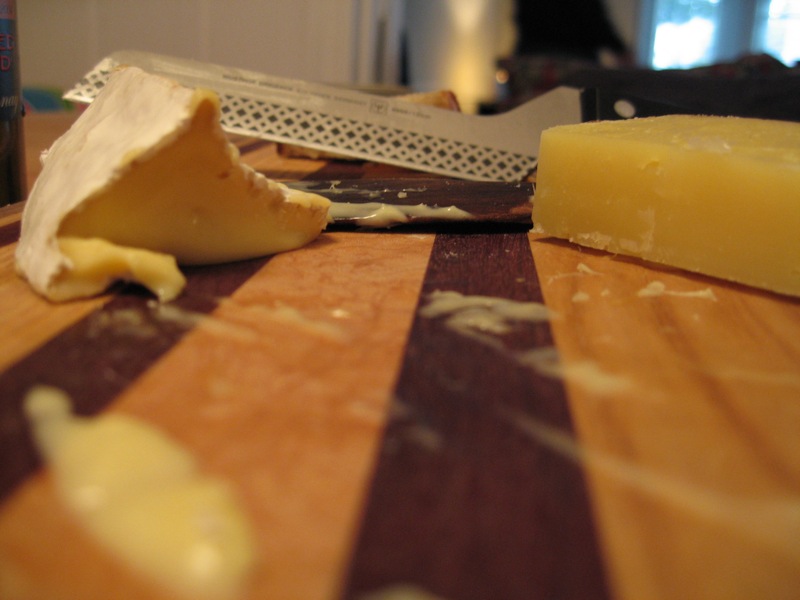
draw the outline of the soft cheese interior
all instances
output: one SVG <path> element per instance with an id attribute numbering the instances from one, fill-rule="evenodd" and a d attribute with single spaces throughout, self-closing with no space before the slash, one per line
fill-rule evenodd
<path id="1" fill-rule="evenodd" d="M 57 491 L 68 507 L 95 539 L 141 574 L 186 598 L 217 599 L 237 597 L 253 566 L 255 558 L 255 541 L 249 520 L 234 493 L 225 482 L 202 472 L 191 454 L 169 436 L 143 421 L 127 415 L 114 413 L 90 417 L 74 415 L 69 397 L 59 389 L 36 386 L 25 398 L 24 409 L 33 427 L 34 440 L 51 469 Z"/>
<path id="2" fill-rule="evenodd" d="M 588 246 L 633 256 L 785 294 L 800 295 L 800 123 L 726 117 L 676 115 L 626 121 L 609 121 L 560 126 L 543 132 L 532 218 L 537 231 Z"/>
<path id="3" fill-rule="evenodd" d="M 218 97 L 211 91 L 190 89 L 132 67 L 115 72 L 105 89 L 65 135 L 43 156 L 43 170 L 29 197 L 23 217 L 21 238 L 17 251 L 17 269 L 40 294 L 57 301 L 99 294 L 116 280 L 136 281 L 147 287 L 162 300 L 172 299 L 182 291 L 185 281 L 177 265 L 221 263 L 297 249 L 315 239 L 326 225 L 329 201 L 315 194 L 291 190 L 240 163 L 237 149 L 228 142 L 221 127 Z"/>

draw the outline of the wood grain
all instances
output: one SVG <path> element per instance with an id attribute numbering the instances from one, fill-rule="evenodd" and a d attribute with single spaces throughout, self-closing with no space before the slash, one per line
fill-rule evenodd
<path id="1" fill-rule="evenodd" d="M 19 234 L 19 222 L 22 204 L 0 208 L 0 316 L 0 341 L 0 370 L 4 369 L 42 344 L 74 322 L 82 318 L 104 302 L 107 298 L 98 298 L 86 302 L 55 305 L 32 293 L 26 282 L 16 275 L 14 267 L 14 250 Z"/>
<path id="2" fill-rule="evenodd" d="M 11 204 L 0 208 L 0 227 L 2 231 L 0 239 L 0 245 L 5 245 L 14 241 L 18 238 L 19 232 L 19 215 L 24 207 L 24 203 Z"/>
<path id="3" fill-rule="evenodd" d="M 39 466 L 38 456 L 29 435 L 29 430 L 22 411 L 22 404 L 26 393 L 36 385 L 48 385 L 60 388 L 72 397 L 77 414 L 90 415 L 100 411 L 194 326 L 196 319 L 173 319 L 164 317 L 164 310 L 147 295 L 129 286 L 130 293 L 120 292 L 0 374 L 0 421 L 4 423 L 5 433 L 0 439 L 0 454 L 3 458 L 0 474 L 0 499 L 12 491 L 17 484 Z M 193 315 L 202 315 L 214 309 L 219 299 L 229 295 L 262 266 L 264 260 L 242 262 L 231 265 L 191 269 L 187 274 L 186 291 L 170 308 Z"/>
<path id="4" fill-rule="evenodd" d="M 361 235 L 331 234 L 304 250 L 277 257 L 230 298 L 215 276 L 200 295 L 216 309 L 197 326 L 198 310 L 182 308 L 177 323 L 192 323 L 190 339 L 168 350 L 155 364 L 145 365 L 145 373 L 133 383 L 131 375 L 111 377 L 127 389 L 123 398 L 116 397 L 108 410 L 127 410 L 175 434 L 207 467 L 232 483 L 241 494 L 257 525 L 261 561 L 251 585 L 250 597 L 325 598 L 338 586 L 366 477 L 385 411 L 385 404 L 433 239 L 430 235 L 397 235 L 377 246 Z M 60 597 L 153 597 L 146 585 L 82 536 L 58 504 L 48 477 L 34 476 L 15 489 L 0 511 L 0 597 L 50 597 L 55 589 Z M 38 366 L 79 383 L 97 378 L 98 348 L 92 344 L 69 344 L 75 374 L 57 367 Z M 23 307 L 39 301 L 14 274 L 8 262 L 2 280 L 18 285 Z M 128 346 L 132 332 L 111 316 L 108 335 L 119 345 Z M 117 315 L 117 310 L 95 312 L 91 302 L 75 302 L 79 330 L 82 316 Z M 170 318 L 146 320 L 155 338 L 169 337 Z M 69 541 L 70 553 L 52 553 L 45 541 L 55 536 Z M 152 310 L 146 298 L 122 295 L 142 312 Z M 96 577 L 76 565 L 96 565 L 103 573 Z M 80 404 L 97 402 L 93 394 L 78 394 Z M 20 338 L 33 324 L 21 319 Z M 39 510 L 48 510 L 49 519 L 37 518 Z M 232 433 L 240 443 L 230 444 Z"/>
<path id="5" fill-rule="evenodd" d="M 328 232 L 312 246 L 265 261 L 231 292 L 214 277 L 204 295 L 211 309 L 182 307 L 155 327 L 191 324 L 168 348 L 110 398 L 106 409 L 135 415 L 171 434 L 197 456 L 203 469 L 227 479 L 240 495 L 257 533 L 259 564 L 244 598 L 333 599 L 403 577 L 429 588 L 466 596 L 457 579 L 495 599 L 503 564 L 520 565 L 508 578 L 509 589 L 530 577 L 553 589 L 578 590 L 578 572 L 592 573 L 593 591 L 619 599 L 798 597 L 800 564 L 800 301 L 580 248 L 526 233 L 544 303 L 559 315 L 549 330 L 562 363 L 546 381 L 522 379 L 509 365 L 494 365 L 487 350 L 453 342 L 438 324 L 415 319 L 431 252 L 456 270 L 437 286 L 531 298 L 537 292 L 525 269 L 518 246 L 461 265 L 458 257 L 492 247 L 504 236 L 453 248 L 431 234 L 410 231 L 387 234 Z M 60 505 L 46 472 L 39 471 L 21 481 L 0 505 L 0 598 L 140 598 L 160 595 L 85 538 Z M 58 306 L 40 300 L 12 270 L 19 206 L 0 211 L 0 378 L 105 309 L 106 302 L 147 300 L 129 292 Z M 523 546 L 511 521 L 476 509 L 475 498 L 505 500 L 525 514 L 537 503 L 559 524 L 576 522 L 564 535 L 579 545 L 571 552 L 557 541 L 523 564 L 506 550 Z M 344 165 L 278 157 L 273 145 L 239 139 L 245 161 L 259 170 L 293 180 L 312 174 L 321 179 L 420 176 L 363 162 Z M 457 406 L 431 373 L 421 378 L 418 357 L 433 356 L 427 368 L 460 369 L 454 374 L 500 390 L 516 381 L 520 389 L 561 388 L 561 403 L 538 391 Z M 416 546 L 448 559 L 414 568 L 403 555 L 413 547 L 411 535 L 403 535 L 384 557 L 370 559 L 369 540 L 387 540 L 381 506 L 411 525 L 434 523 L 443 540 Z M 75 343 L 73 358 L 49 355 L 53 368 L 35 367 L 51 375 L 71 360 L 87 381 L 97 377 L 97 348 Z M 26 131 L 45 145 L 75 116 L 27 121 Z M 485 581 L 473 537 L 518 540 L 488 557 Z M 399 398 L 436 426 L 435 435 L 398 409 Z M 458 503 L 440 502 L 422 491 L 440 487 L 457 493 Z M 392 439 L 413 469 L 390 468 Z M 603 573 L 570 563 L 573 554 L 583 561 L 598 559 Z M 19 428 L 19 420 L 0 420 L 0 436 Z M 528 330 L 519 344 L 546 343 Z M 453 471 L 443 469 L 440 454 L 448 456 Z M 536 529 L 554 536 L 558 527 Z M 590 553 L 587 531 L 596 535 Z"/>
<path id="6" fill-rule="evenodd" d="M 549 322 L 515 324 L 512 332 L 501 337 L 501 349 L 448 328 L 445 319 L 417 316 L 412 328 L 372 486 L 351 567 L 346 598 L 399 585 L 409 585 L 450 600 L 492 598 L 536 600 L 554 598 L 606 599 L 607 590 L 583 476 L 580 466 L 529 436 L 516 423 L 529 420 L 571 435 L 572 425 L 562 381 L 542 375 L 512 357 L 518 352 L 553 348 Z M 426 304 L 426 295 L 441 290 L 527 302 L 543 301 L 526 234 L 489 235 L 437 235 L 423 286 L 421 304 Z"/>
<path id="7" fill-rule="evenodd" d="M 800 586 L 800 436 L 800 301 L 580 248 L 563 242 L 530 236 L 547 304 L 565 317 L 553 322 L 555 339 L 566 363 L 582 367 L 566 380 L 578 438 L 560 441 L 560 449 L 588 470 L 605 555 L 618 598 L 676 598 L 690 594 L 705 598 L 793 598 Z M 655 281 L 663 283 L 664 295 L 648 297 L 639 294 Z M 606 380 L 581 377 L 589 368 Z"/>
<path id="8" fill-rule="evenodd" d="M 226 300 L 217 290 L 215 311 L 136 379 L 123 374 L 113 377 L 125 392 L 115 397 L 110 410 L 124 410 L 156 424 L 187 446 L 207 470 L 218 474 L 235 485 L 256 525 L 261 561 L 249 597 L 324 598 L 338 585 L 386 407 L 387 394 L 397 367 L 432 240 L 432 236 L 392 236 L 388 244 L 367 244 L 362 235 L 341 233 L 299 252 L 276 257 Z M 29 497 L 53 493 L 42 479 L 29 480 L 8 501 L 8 510 L 0 514 L 0 561 L 16 573 L 33 571 L 48 585 L 53 555 L 35 550 L 51 533 L 32 524 L 23 531 L 15 527 L 19 520 L 36 520 L 27 507 Z M 77 370 L 69 379 L 91 385 L 98 359 L 94 345 L 75 346 Z M 124 332 L 112 332 L 119 344 L 126 342 Z M 91 401 L 92 395 L 78 394 L 80 403 Z M 80 588 L 73 593 L 92 595 L 91 588 Z M 35 564 L 21 563 L 16 556 L 29 557 Z M 325 290 L 325 295 L 307 294 L 308 290 Z M 159 325 L 156 338 L 167 335 Z M 352 286 L 355 279 L 366 285 Z"/>

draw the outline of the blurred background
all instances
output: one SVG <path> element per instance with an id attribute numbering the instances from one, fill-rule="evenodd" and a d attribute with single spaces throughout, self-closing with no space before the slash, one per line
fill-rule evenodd
<path id="1" fill-rule="evenodd" d="M 800 59 L 800 0 L 77 0 L 19 0 L 18 7 L 23 86 L 33 109 L 61 108 L 57 95 L 75 82 L 99 60 L 114 50 L 138 49 L 204 60 L 295 78 L 362 87 L 374 91 L 452 89 L 467 112 L 494 112 L 509 108 L 572 78 L 575 73 L 692 70 L 716 77 L 735 78 L 755 74 L 796 75 L 795 63 Z"/>

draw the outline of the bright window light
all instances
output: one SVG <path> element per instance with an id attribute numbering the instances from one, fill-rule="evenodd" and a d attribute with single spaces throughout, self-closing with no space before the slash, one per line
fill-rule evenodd
<path id="1" fill-rule="evenodd" d="M 669 22 L 660 23 L 656 28 L 653 52 L 652 66 L 657 69 L 694 67 L 699 64 L 707 64 L 713 61 L 713 47 L 715 28 L 715 23 L 708 18 L 693 17 L 687 21 L 681 23 Z"/>
<path id="2" fill-rule="evenodd" d="M 650 66 L 657 69 L 689 68 L 729 61 L 746 54 L 767 53 L 789 66 L 793 66 L 800 61 L 800 0 L 743 0 L 738 2 L 717 0 L 649 0 L 648 22 L 645 26 L 650 32 L 649 48 L 645 53 Z"/>
<path id="3" fill-rule="evenodd" d="M 800 0 L 772 0 L 769 4 L 767 17 L 762 26 L 761 41 L 760 45 L 762 49 L 791 67 L 800 60 Z"/>
<path id="4" fill-rule="evenodd" d="M 715 43 L 721 6 L 719 0 L 653 0 L 654 34 L 652 45 L 652 53 L 651 66 L 658 69 L 675 68 L 687 68 L 714 62 Z"/>

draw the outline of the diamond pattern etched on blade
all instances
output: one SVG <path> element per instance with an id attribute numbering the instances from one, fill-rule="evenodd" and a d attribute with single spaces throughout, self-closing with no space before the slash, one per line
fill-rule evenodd
<path id="1" fill-rule="evenodd" d="M 413 165 L 420 169 L 447 172 L 495 180 L 516 181 L 522 179 L 533 167 L 531 157 L 400 129 L 371 124 L 261 100 L 228 95 L 222 95 L 222 121 L 224 126 L 262 136 L 277 136 L 299 142 L 324 145 L 342 151 L 349 151 L 368 156 L 373 160 Z"/>
<path id="2" fill-rule="evenodd" d="M 524 155 L 405 130 L 371 124 L 258 99 L 221 94 L 222 126 L 227 129 L 263 138 L 291 140 L 301 144 L 318 144 L 344 152 L 351 151 L 379 162 L 383 161 L 428 171 L 489 180 L 520 181 L 535 167 L 535 158 Z M 84 77 L 66 97 L 80 101 L 91 101 L 104 86 L 115 64 L 103 64 Z"/>
<path id="3" fill-rule="evenodd" d="M 82 101 L 93 100 L 105 85 L 113 68 L 113 64 L 106 67 L 100 67 L 93 70 L 89 73 L 67 94 L 66 98 Z"/>

